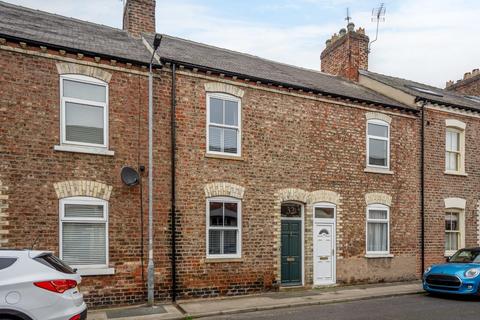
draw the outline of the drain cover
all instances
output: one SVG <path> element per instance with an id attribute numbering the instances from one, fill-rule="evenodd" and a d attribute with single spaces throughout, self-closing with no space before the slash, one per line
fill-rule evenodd
<path id="1" fill-rule="evenodd" d="M 161 306 L 147 307 L 149 306 L 140 306 L 142 307 L 138 307 L 123 309 L 119 309 L 106 311 L 107 318 L 110 319 L 120 318 L 127 317 L 131 317 L 151 315 L 166 313 L 166 310 Z"/>

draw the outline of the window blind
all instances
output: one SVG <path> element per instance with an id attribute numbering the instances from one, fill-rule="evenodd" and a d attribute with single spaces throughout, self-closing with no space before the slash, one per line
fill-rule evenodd
<path id="1" fill-rule="evenodd" d="M 66 133 L 66 140 L 69 141 L 97 144 L 104 144 L 104 107 L 94 106 L 69 102 L 65 102 Z"/>
<path id="2" fill-rule="evenodd" d="M 104 265 L 107 263 L 106 258 L 106 226 L 105 222 L 99 223 L 89 223 L 63 222 L 62 243 L 62 258 L 67 264 L 74 265 Z"/>
<path id="3" fill-rule="evenodd" d="M 102 205 L 91 205 L 71 204 L 65 204 L 65 209 L 64 214 L 66 218 L 98 218 L 103 219 L 104 215 L 104 209 Z"/>

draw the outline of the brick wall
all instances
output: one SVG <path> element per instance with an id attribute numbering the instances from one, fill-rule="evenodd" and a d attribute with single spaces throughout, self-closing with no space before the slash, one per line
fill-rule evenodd
<path id="1" fill-rule="evenodd" d="M 141 261 L 140 186 L 129 188 L 122 184 L 120 177 L 120 169 L 126 165 L 138 168 L 139 164 L 147 165 L 147 75 L 141 68 L 95 63 L 85 58 L 78 62 L 79 65 L 90 65 L 110 73 L 109 98 L 110 149 L 115 152 L 114 156 L 108 156 L 54 151 L 54 146 L 59 144 L 59 76 L 56 62 L 77 62 L 74 55 L 59 56 L 57 61 L 52 54 L 37 53 L 46 57 L 28 55 L 23 53 L 0 50 L 0 85 L 2 92 L 0 99 L 0 169 L 0 241 L 2 247 L 6 245 L 11 248 L 29 248 L 38 237 L 36 249 L 59 251 L 59 212 L 58 208 L 59 198 L 65 194 L 107 196 L 98 189 L 101 184 L 111 187 L 109 198 L 109 233 L 110 267 L 115 268 L 115 276 L 84 276 L 81 287 L 89 304 L 99 306 L 140 302 L 145 301 L 146 295 L 141 275 Z M 169 116 L 167 108 L 155 108 L 155 143 L 155 218 L 156 296 L 162 299 L 167 299 L 170 281 L 168 213 L 169 197 L 167 193 L 169 182 Z M 155 103 L 160 97 L 165 101 L 169 100 L 168 79 L 155 81 Z M 144 230 L 147 231 L 147 181 L 145 172 L 143 183 L 144 197 Z M 91 190 L 87 184 L 60 184 L 66 181 L 92 181 Z M 147 239 L 145 231 L 144 238 L 145 258 Z"/>
<path id="2" fill-rule="evenodd" d="M 181 298 L 242 294 L 275 288 L 279 283 L 277 254 L 279 246 L 278 190 L 296 188 L 314 195 L 326 194 L 322 190 L 338 194 L 338 283 L 350 283 L 404 280 L 416 277 L 419 207 L 417 190 L 419 181 L 418 152 L 418 119 L 413 115 L 371 106 L 324 99 L 305 93 L 297 93 L 179 70 L 177 80 L 177 121 L 178 275 Z M 0 84 L 4 90 L 0 99 L 0 111 L 2 151 L 0 157 L 3 185 L 8 186 L 8 224 L 2 227 L 8 231 L 8 247 L 28 248 L 38 236 L 37 248 L 58 252 L 58 198 L 64 194 L 64 187 L 89 193 L 88 183 L 71 186 L 70 181 L 88 181 L 110 187 L 109 202 L 110 267 L 115 268 L 115 276 L 85 276 L 81 287 L 89 304 L 97 306 L 142 302 L 145 297 L 145 288 L 141 276 L 140 251 L 141 246 L 139 187 L 128 188 L 121 183 L 119 174 L 123 165 L 147 165 L 147 80 L 144 69 L 87 60 L 74 60 L 77 56 L 30 55 L 24 50 L 10 51 L 0 50 Z M 115 152 L 114 156 L 95 155 L 53 151 L 59 141 L 59 79 L 57 59 L 107 70 L 111 74 L 109 101 L 110 148 Z M 167 66 L 154 83 L 155 123 L 154 161 L 156 296 L 160 299 L 168 299 L 170 284 L 170 237 L 168 211 L 170 207 L 170 71 Z M 205 260 L 205 185 L 217 182 L 228 182 L 243 188 L 243 258 L 234 262 L 213 262 Z M 238 160 L 205 157 L 206 94 L 204 84 L 223 81 L 239 86 L 245 92 L 242 102 L 242 159 Z M 393 258 L 365 259 L 365 194 L 379 192 L 391 196 L 391 250 Z M 364 172 L 366 115 L 370 111 L 387 112 L 391 118 L 391 167 L 393 175 Z M 312 264 L 311 201 L 305 198 L 306 234 L 305 242 L 306 284 L 311 284 Z M 144 219 L 146 223 L 146 178 L 144 185 Z"/>
<path id="3" fill-rule="evenodd" d="M 140 37 L 142 33 L 155 33 L 155 12 L 156 0 L 126 0 L 124 7 L 123 20 L 123 30 L 125 30 L 131 35 L 135 37 Z"/>
<path id="4" fill-rule="evenodd" d="M 477 71 L 477 75 L 470 78 L 465 79 L 458 82 L 449 86 L 447 86 L 447 90 L 455 91 L 462 94 L 480 96 L 480 76 Z"/>
<path id="5" fill-rule="evenodd" d="M 341 29 L 339 35 L 335 34 L 326 42 L 326 47 L 321 54 L 321 71 L 327 73 L 334 75 L 338 75 L 351 80 L 358 81 L 358 70 L 368 70 L 368 48 L 369 38 L 365 34 L 364 29 L 360 28 L 355 31 L 353 23 L 349 23 L 348 30 Z"/>
<path id="6" fill-rule="evenodd" d="M 444 199 L 453 197 L 466 199 L 465 218 L 465 246 L 470 247 L 478 245 L 478 203 L 479 199 L 477 191 L 480 187 L 480 178 L 479 174 L 480 164 L 478 142 L 480 138 L 479 134 L 480 124 L 476 115 L 464 115 L 460 112 L 446 112 L 436 108 L 429 108 L 426 112 L 426 119 L 427 123 L 425 141 L 425 173 L 426 177 L 425 184 L 426 191 L 425 204 L 425 220 L 426 227 L 425 232 L 426 266 L 435 263 L 445 262 L 445 206 Z M 445 141 L 446 119 L 454 119 L 466 123 L 465 136 L 465 168 L 466 176 L 445 174 Z"/>
<path id="7" fill-rule="evenodd" d="M 245 91 L 242 101 L 242 160 L 218 159 L 205 156 L 206 96 L 205 83 L 224 80 L 179 71 L 177 79 L 178 188 L 177 193 L 179 216 L 178 268 L 181 297 L 229 295 L 265 290 L 276 286 L 279 281 L 275 250 L 279 246 L 276 193 L 284 188 L 294 188 L 310 192 L 317 190 L 334 191 L 341 196 L 342 223 L 337 227 L 343 234 L 337 245 L 342 254 L 338 258 L 338 283 L 351 283 L 402 280 L 415 278 L 418 242 L 419 213 L 418 192 L 419 188 L 418 143 L 418 120 L 414 117 L 395 112 L 388 114 L 392 117 L 391 162 L 394 175 L 365 173 L 365 131 L 367 110 L 361 105 L 350 107 L 320 100 L 306 94 L 301 96 L 240 83 L 235 83 Z M 229 182 L 244 188 L 243 203 L 243 253 L 240 261 L 210 263 L 206 258 L 205 237 L 205 185 L 213 182 Z M 382 192 L 392 196 L 391 221 L 391 248 L 394 258 L 365 259 L 365 193 Z M 311 219 L 310 204 L 306 202 L 306 239 L 311 242 Z M 305 255 L 308 262 L 312 254 L 307 243 Z M 311 261 L 305 272 L 311 275 Z"/>

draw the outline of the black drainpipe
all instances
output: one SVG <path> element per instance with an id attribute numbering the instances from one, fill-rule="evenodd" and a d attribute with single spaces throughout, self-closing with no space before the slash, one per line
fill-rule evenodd
<path id="1" fill-rule="evenodd" d="M 425 159 L 425 124 L 426 126 L 425 119 L 425 103 L 426 102 L 422 101 L 421 110 L 421 123 L 422 121 L 421 130 L 421 162 L 420 166 L 421 174 L 421 274 L 423 275 L 425 268 L 425 171 L 424 167 Z"/>
<path id="2" fill-rule="evenodd" d="M 175 117 L 176 113 L 176 65 L 172 63 L 171 106 L 171 253 L 172 257 L 171 261 L 171 265 L 172 273 L 171 271 L 172 281 L 172 300 L 175 304 L 177 293 L 177 285 L 176 262 L 176 161 L 176 121 Z"/>

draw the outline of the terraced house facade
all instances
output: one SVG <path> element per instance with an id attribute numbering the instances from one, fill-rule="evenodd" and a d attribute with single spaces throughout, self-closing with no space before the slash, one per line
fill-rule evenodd
<path id="1" fill-rule="evenodd" d="M 455 93 L 404 80 L 368 72 L 368 37 L 351 23 L 328 41 L 322 56 L 322 73 L 165 35 L 154 55 L 153 101 L 154 109 L 153 189 L 155 281 L 155 297 L 161 300 L 245 294 L 291 286 L 313 286 L 418 279 L 424 263 L 439 261 L 456 248 L 477 244 L 478 206 L 475 150 L 479 102 Z M 124 31 L 0 2 L 0 62 L 1 68 L 0 129 L 0 242 L 2 247 L 30 248 L 50 249 L 84 275 L 81 287 L 92 307 L 145 301 L 146 291 L 146 242 L 148 153 L 147 149 L 148 71 L 155 28 L 155 0 L 127 0 L 124 11 Z M 124 166 L 136 168 L 142 177 L 139 185 L 127 187 L 119 177 Z M 172 252 L 172 229 L 176 246 Z"/>

